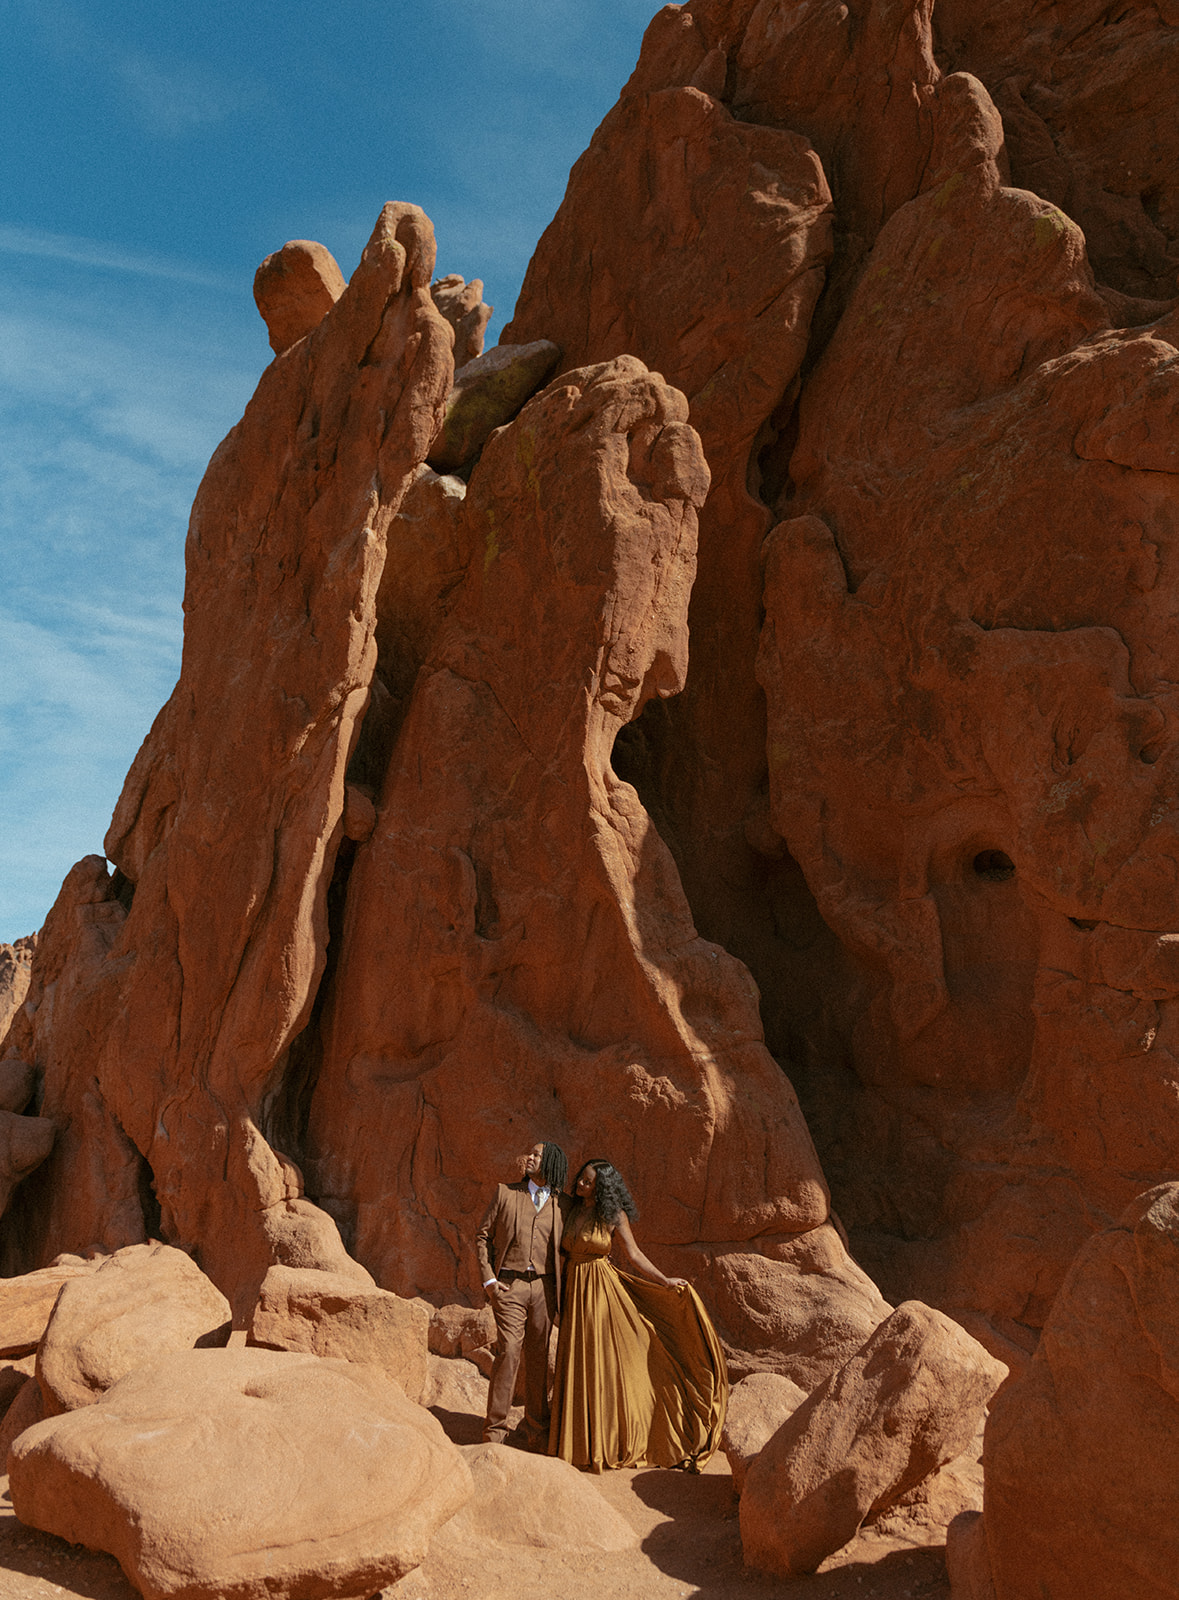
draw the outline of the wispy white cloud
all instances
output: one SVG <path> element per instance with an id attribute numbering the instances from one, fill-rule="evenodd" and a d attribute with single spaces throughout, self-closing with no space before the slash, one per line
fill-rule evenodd
<path id="1" fill-rule="evenodd" d="M 226 276 L 207 272 L 185 263 L 133 252 L 95 240 L 16 227 L 0 225 L 0 253 L 38 258 L 212 289 L 235 290 L 240 287 Z"/>

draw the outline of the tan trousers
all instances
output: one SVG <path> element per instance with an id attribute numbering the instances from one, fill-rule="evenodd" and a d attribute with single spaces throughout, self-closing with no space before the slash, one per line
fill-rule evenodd
<path id="1" fill-rule="evenodd" d="M 484 1439 L 490 1442 L 503 1442 L 522 1356 L 525 1369 L 525 1413 L 523 1427 L 527 1441 L 547 1440 L 550 1416 L 548 1384 L 548 1345 L 556 1307 L 555 1279 L 550 1275 L 530 1282 L 518 1279 L 504 1286 L 492 1302 L 498 1336 L 489 1387 Z"/>

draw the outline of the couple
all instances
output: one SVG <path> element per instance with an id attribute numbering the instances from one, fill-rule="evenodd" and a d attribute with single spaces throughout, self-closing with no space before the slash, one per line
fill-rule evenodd
<path id="1" fill-rule="evenodd" d="M 489 1442 L 504 1442 L 521 1354 L 525 1365 L 524 1444 L 592 1470 L 645 1465 L 699 1469 L 715 1451 L 723 1424 L 728 1388 L 724 1357 L 705 1310 L 686 1279 L 666 1277 L 639 1249 L 629 1222 L 637 1213 L 623 1178 L 607 1160 L 586 1161 L 576 1178 L 572 1198 L 563 1192 L 567 1171 L 566 1157 L 556 1144 L 540 1142 L 523 1158 L 524 1180 L 500 1185 L 475 1238 L 483 1284 L 493 1308 L 498 1335 L 483 1436 Z M 548 1346 L 552 1323 L 560 1319 L 553 1401 L 548 1398 Z M 616 1270 L 608 1256 L 615 1242 L 633 1271 Z"/>

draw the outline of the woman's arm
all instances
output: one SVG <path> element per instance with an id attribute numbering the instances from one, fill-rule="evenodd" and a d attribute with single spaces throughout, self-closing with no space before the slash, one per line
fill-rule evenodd
<path id="1" fill-rule="evenodd" d="M 625 1255 L 640 1275 L 656 1283 L 666 1287 L 687 1287 L 688 1280 L 676 1277 L 666 1277 L 640 1250 L 635 1239 L 627 1216 L 622 1213 L 614 1229 L 614 1238 L 620 1241 Z"/>

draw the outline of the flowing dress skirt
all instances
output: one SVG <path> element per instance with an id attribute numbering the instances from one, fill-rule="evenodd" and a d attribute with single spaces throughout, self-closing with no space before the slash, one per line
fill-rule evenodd
<path id="1" fill-rule="evenodd" d="M 549 1452 L 591 1471 L 643 1465 L 700 1469 L 718 1448 L 728 1396 L 726 1365 L 716 1333 L 693 1288 L 666 1288 L 618 1271 L 591 1240 L 573 1239 L 566 1275 L 557 1353 Z"/>

